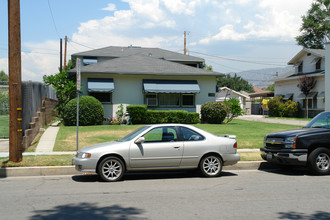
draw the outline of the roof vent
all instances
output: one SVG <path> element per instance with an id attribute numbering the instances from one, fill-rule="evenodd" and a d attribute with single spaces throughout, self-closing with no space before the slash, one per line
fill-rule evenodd
<path id="1" fill-rule="evenodd" d="M 152 53 L 150 51 L 148 55 L 150 58 L 152 55 Z"/>

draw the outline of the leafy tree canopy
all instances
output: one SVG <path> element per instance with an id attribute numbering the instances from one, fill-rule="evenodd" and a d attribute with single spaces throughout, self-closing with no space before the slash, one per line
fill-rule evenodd
<path id="1" fill-rule="evenodd" d="M 217 86 L 220 87 L 227 87 L 236 91 L 245 91 L 250 93 L 253 92 L 253 86 L 247 81 L 242 78 L 235 73 L 235 74 L 232 78 L 229 73 L 226 76 L 217 78 Z"/>
<path id="2" fill-rule="evenodd" d="M 265 87 L 265 90 L 270 91 L 275 91 L 274 88 L 274 84 L 269 85 L 266 89 Z"/>
<path id="3" fill-rule="evenodd" d="M 0 72 L 0 81 L 8 81 L 9 80 L 9 76 L 2 70 Z"/>
<path id="4" fill-rule="evenodd" d="M 314 0 L 311 6 L 306 15 L 302 16 L 302 25 L 300 28 L 301 34 L 295 38 L 298 44 L 306 48 L 317 49 L 324 49 L 324 44 L 330 40 L 330 0 Z"/>

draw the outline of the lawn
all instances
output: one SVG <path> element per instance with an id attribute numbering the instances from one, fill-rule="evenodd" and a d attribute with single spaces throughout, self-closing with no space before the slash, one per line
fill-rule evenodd
<path id="1" fill-rule="evenodd" d="M 235 119 L 230 124 L 200 124 L 194 125 L 197 127 L 217 135 L 222 134 L 232 134 L 237 136 L 238 148 L 259 148 L 263 146 L 263 138 L 268 133 L 284 130 L 298 128 L 298 126 L 287 125 L 268 123 L 247 121 Z M 119 139 L 129 133 L 142 126 L 143 125 L 128 125 L 130 126 L 122 125 L 105 125 L 101 126 L 79 126 L 79 148 L 95 144 Z M 68 127 L 61 125 L 55 144 L 54 151 L 76 151 L 76 126 L 70 126 Z"/>
<path id="2" fill-rule="evenodd" d="M 8 138 L 9 136 L 9 115 L 0 115 L 0 139 L 3 138 Z"/>

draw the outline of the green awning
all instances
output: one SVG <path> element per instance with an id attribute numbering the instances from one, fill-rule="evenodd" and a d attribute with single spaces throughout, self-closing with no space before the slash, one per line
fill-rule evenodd
<path id="1" fill-rule="evenodd" d="M 200 89 L 197 80 L 151 80 L 145 79 L 147 80 L 143 80 L 143 88 L 145 93 L 200 93 Z"/>
<path id="2" fill-rule="evenodd" d="M 89 78 L 88 81 L 88 91 L 91 92 L 112 92 L 114 89 L 114 84 L 113 79 L 105 78 Z"/>

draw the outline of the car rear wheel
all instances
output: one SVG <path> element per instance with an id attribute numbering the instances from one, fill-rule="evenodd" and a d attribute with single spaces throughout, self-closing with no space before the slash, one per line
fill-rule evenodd
<path id="1" fill-rule="evenodd" d="M 311 152 L 311 153 L 308 158 L 308 160 L 309 166 L 314 174 L 321 175 L 325 175 L 330 174 L 330 150 L 326 148 L 318 148 Z"/>
<path id="2" fill-rule="evenodd" d="M 209 156 L 205 156 L 201 161 L 199 167 L 202 174 L 207 177 L 216 177 L 220 175 L 222 169 L 223 163 L 222 165 L 222 161 L 218 156 L 212 155 L 207 155 Z"/>
<path id="3" fill-rule="evenodd" d="M 125 170 L 125 166 L 122 160 L 116 157 L 107 157 L 101 161 L 98 167 L 98 173 L 102 180 L 109 182 L 113 182 L 121 180 L 124 174 Z"/>

